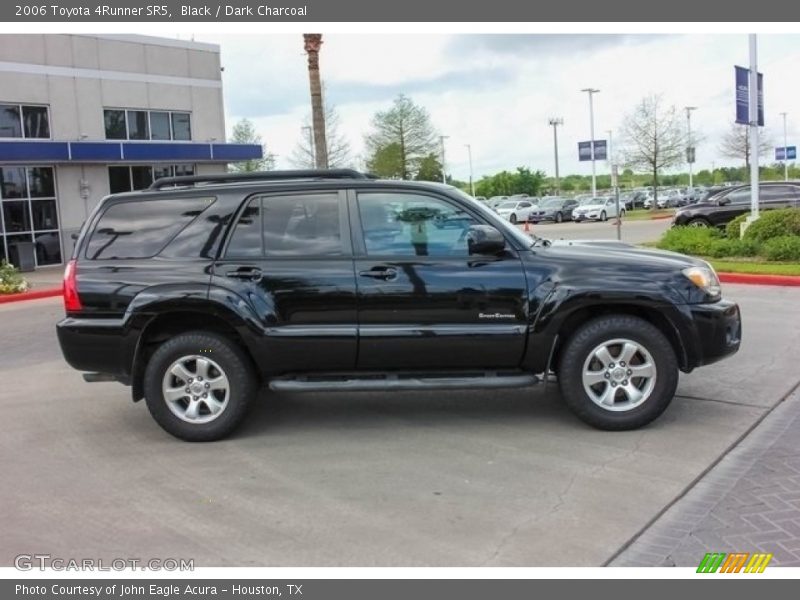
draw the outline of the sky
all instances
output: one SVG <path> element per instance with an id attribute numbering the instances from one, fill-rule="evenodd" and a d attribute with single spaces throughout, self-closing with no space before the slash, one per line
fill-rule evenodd
<path id="1" fill-rule="evenodd" d="M 607 139 L 611 130 L 612 153 L 620 150 L 620 128 L 626 116 L 645 95 L 658 94 L 682 111 L 686 105 L 698 107 L 692 114 L 692 130 L 698 138 L 696 170 L 718 166 L 738 166 L 743 163 L 719 154 L 719 141 L 734 119 L 734 65 L 749 65 L 748 36 L 741 34 L 678 35 L 586 34 L 324 34 L 320 60 L 326 102 L 335 105 L 340 118 L 340 132 L 348 139 L 356 159 L 364 157 L 364 140 L 375 112 L 388 109 L 396 96 L 402 93 L 427 109 L 439 134 L 446 135 L 446 171 L 459 180 L 469 179 L 468 143 L 472 149 L 474 180 L 499 171 L 524 166 L 554 174 L 553 132 L 548 118 L 563 117 L 564 125 L 558 128 L 560 174 L 591 174 L 590 162 L 578 163 L 577 142 L 590 139 L 588 95 L 579 90 L 590 87 L 602 90 L 594 95 L 595 139 Z M 244 116 L 253 121 L 279 168 L 291 168 L 290 155 L 302 136 L 301 128 L 311 111 L 306 59 L 301 34 L 235 35 L 195 35 L 195 39 L 221 45 L 227 129 Z M 758 70 L 764 74 L 766 132 L 776 145 L 783 145 L 783 112 L 788 112 L 788 145 L 800 142 L 800 35 L 761 34 L 758 38 Z M 610 167 L 604 162 L 597 164 L 597 173 L 607 173 Z"/>

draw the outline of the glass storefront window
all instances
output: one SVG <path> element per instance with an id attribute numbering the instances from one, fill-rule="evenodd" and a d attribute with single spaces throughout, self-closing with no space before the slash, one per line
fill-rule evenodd
<path id="1" fill-rule="evenodd" d="M 24 129 L 24 134 L 26 138 L 50 138 L 50 131 L 48 113 L 47 107 L 41 106 L 22 106 L 22 113 Z"/>
<path id="2" fill-rule="evenodd" d="M 152 167 L 146 166 L 136 166 L 131 168 L 131 178 L 133 190 L 140 190 L 149 187 L 153 182 L 153 174 Z"/>
<path id="3" fill-rule="evenodd" d="M 0 138 L 17 138 L 22 137 L 22 130 L 20 116 L 20 109 L 19 105 L 0 104 Z"/>
<path id="4" fill-rule="evenodd" d="M 125 167 L 115 166 L 113 167 L 109 167 L 109 185 L 111 193 L 117 193 L 131 191 L 130 167 Z"/>
<path id="5" fill-rule="evenodd" d="M 124 110 L 104 110 L 104 118 L 106 139 L 127 139 L 126 117 Z"/>
<path id="6" fill-rule="evenodd" d="M 173 140 L 191 140 L 190 113 L 172 113 L 172 122 Z"/>
<path id="7" fill-rule="evenodd" d="M 132 140 L 145 140 L 149 139 L 148 113 L 145 111 L 127 111 L 128 134 L 128 138 Z"/>
<path id="8" fill-rule="evenodd" d="M 150 113 L 151 139 L 154 140 L 170 140 L 170 116 L 168 112 L 158 112 L 154 111 Z"/>
<path id="9" fill-rule="evenodd" d="M 20 260 L 20 242 L 33 242 L 36 265 L 60 264 L 62 260 L 61 242 L 55 184 L 54 169 L 50 167 L 33 167 L 1 166 L 0 171 L 0 258 L 5 257 L 14 264 Z"/>

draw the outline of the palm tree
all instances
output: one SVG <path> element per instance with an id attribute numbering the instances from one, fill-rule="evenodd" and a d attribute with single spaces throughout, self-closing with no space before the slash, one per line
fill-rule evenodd
<path id="1" fill-rule="evenodd" d="M 325 120 L 322 98 L 322 88 L 319 67 L 319 53 L 322 42 L 322 34 L 303 34 L 304 40 L 304 48 L 308 56 L 308 65 L 312 110 L 312 122 L 314 138 L 316 168 L 328 168 L 328 162 Z"/>

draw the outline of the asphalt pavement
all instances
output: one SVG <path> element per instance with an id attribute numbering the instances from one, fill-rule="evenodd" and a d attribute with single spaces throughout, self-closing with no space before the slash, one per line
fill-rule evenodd
<path id="1" fill-rule="evenodd" d="M 529 232 L 542 237 L 553 239 L 586 240 L 595 239 L 617 239 L 617 228 L 613 220 L 602 222 L 591 221 L 577 222 L 564 222 L 559 224 L 547 222 L 535 224 L 528 224 Z M 620 228 L 621 240 L 635 244 L 657 240 L 670 226 L 670 219 L 636 220 L 627 220 L 623 219 Z M 524 230 L 524 224 L 517 226 Z"/>
<path id="2" fill-rule="evenodd" d="M 63 557 L 194 558 L 198 566 L 503 566 L 602 565 L 614 557 L 760 421 L 800 379 L 795 360 L 800 352 L 800 289 L 725 285 L 724 293 L 742 304 L 745 338 L 741 352 L 726 361 L 681 376 L 677 396 L 668 411 L 652 425 L 634 432 L 600 432 L 581 423 L 562 405 L 555 386 L 512 390 L 411 393 L 264 394 L 242 429 L 230 439 L 211 444 L 188 444 L 172 438 L 155 424 L 142 403 L 132 403 L 128 388 L 112 383 L 88 384 L 62 360 L 53 327 L 62 314 L 60 298 L 0 305 L 1 404 L 5 418 L 0 421 L 0 532 L 0 565 L 10 565 L 19 553 L 46 553 Z M 544 228 L 583 228 L 570 224 Z"/>

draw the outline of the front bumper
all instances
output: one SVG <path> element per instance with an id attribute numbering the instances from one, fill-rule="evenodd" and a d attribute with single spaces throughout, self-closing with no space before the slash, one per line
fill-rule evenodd
<path id="1" fill-rule="evenodd" d="M 734 302 L 724 299 L 712 304 L 704 304 L 688 305 L 695 331 L 695 355 L 694 366 L 701 366 L 711 364 L 737 352 L 740 346 L 742 331 L 741 315 L 738 305 Z"/>

